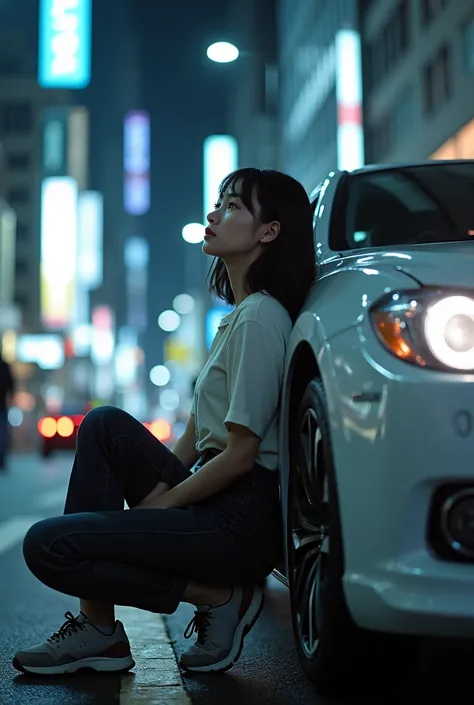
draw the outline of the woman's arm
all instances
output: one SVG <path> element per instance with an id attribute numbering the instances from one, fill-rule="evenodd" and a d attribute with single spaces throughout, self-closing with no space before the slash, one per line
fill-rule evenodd
<path id="1" fill-rule="evenodd" d="M 229 408 L 223 420 L 228 432 L 226 449 L 203 466 L 193 475 L 157 499 L 162 508 L 182 507 L 199 502 L 221 491 L 242 475 L 253 470 L 256 461 L 261 441 L 270 423 L 278 411 L 281 382 L 283 375 L 286 337 L 279 327 L 251 320 L 240 323 L 233 331 L 227 349 L 225 362 L 226 366 L 229 402 Z"/>
<path id="2" fill-rule="evenodd" d="M 198 458 L 196 447 L 195 416 L 191 413 L 184 432 L 173 447 L 173 452 L 188 470 L 190 470 L 196 462 Z"/>
<path id="3" fill-rule="evenodd" d="M 194 474 L 156 499 L 149 507 L 162 508 L 178 508 L 197 503 L 217 493 L 233 482 L 240 476 L 252 470 L 257 456 L 260 443 L 260 438 L 244 427 L 234 424 L 229 425 L 228 442 L 226 449 L 203 466 Z"/>

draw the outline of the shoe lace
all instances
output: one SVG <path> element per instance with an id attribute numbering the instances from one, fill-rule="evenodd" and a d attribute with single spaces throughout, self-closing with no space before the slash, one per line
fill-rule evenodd
<path id="1" fill-rule="evenodd" d="M 210 621 L 212 616 L 210 609 L 204 611 L 196 610 L 184 633 L 184 637 L 187 639 L 191 638 L 195 632 L 197 635 L 197 640 L 199 643 L 203 643 L 207 634 L 207 631 L 210 625 Z"/>
<path id="2" fill-rule="evenodd" d="M 51 643 L 56 642 L 63 640 L 68 636 L 72 634 L 85 629 L 85 624 L 78 621 L 78 619 L 69 611 L 65 613 L 66 621 L 60 628 L 60 629 L 51 636 L 47 641 Z"/>

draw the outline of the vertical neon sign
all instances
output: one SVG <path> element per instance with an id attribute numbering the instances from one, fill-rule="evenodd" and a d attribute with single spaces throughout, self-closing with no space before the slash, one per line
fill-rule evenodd
<path id="1" fill-rule="evenodd" d="M 91 28 L 92 0 L 40 0 L 39 42 L 38 83 L 45 88 L 58 88 L 79 89 L 84 88 L 90 83 L 91 63 Z"/>

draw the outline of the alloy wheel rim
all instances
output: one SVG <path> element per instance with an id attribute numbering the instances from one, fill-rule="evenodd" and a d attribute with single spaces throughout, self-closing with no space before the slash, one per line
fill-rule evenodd
<path id="1" fill-rule="evenodd" d="M 324 461 L 321 432 L 316 414 L 313 409 L 308 409 L 302 418 L 294 467 L 294 486 L 291 533 L 293 554 L 291 565 L 296 615 L 296 620 L 300 643 L 307 657 L 313 657 L 318 648 L 322 621 L 322 604 L 326 574 L 326 555 L 322 549 L 326 547 L 328 539 L 328 489 Z"/>

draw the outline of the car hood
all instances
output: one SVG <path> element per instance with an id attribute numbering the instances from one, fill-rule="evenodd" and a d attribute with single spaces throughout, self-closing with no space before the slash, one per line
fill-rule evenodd
<path id="1" fill-rule="evenodd" d="M 356 264 L 361 266 L 380 267 L 392 266 L 413 277 L 426 286 L 451 286 L 474 287 L 474 241 L 456 242 L 413 245 L 402 248 L 390 248 L 383 251 L 375 251 L 364 254 L 360 253 L 356 260 Z"/>

